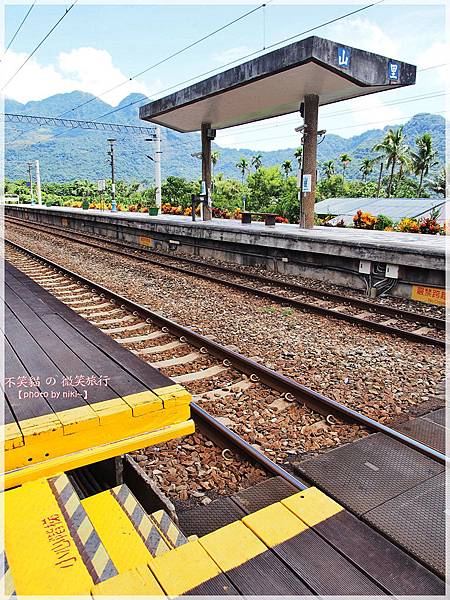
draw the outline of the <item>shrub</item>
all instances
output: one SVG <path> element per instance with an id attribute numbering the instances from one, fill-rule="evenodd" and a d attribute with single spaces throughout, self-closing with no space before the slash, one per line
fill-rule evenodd
<path id="1" fill-rule="evenodd" d="M 380 230 L 382 231 L 393 227 L 393 220 L 386 216 L 381 214 L 376 217 L 377 220 L 375 224 L 375 230 Z"/>

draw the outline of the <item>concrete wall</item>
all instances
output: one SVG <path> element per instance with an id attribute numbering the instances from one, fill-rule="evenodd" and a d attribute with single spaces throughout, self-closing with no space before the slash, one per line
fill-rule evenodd
<path id="1" fill-rule="evenodd" d="M 258 266 L 281 273 L 297 274 L 345 286 L 361 289 L 367 288 L 363 276 L 358 273 L 361 259 L 371 261 L 374 268 L 378 263 L 383 270 L 386 263 L 399 265 L 399 279 L 392 294 L 406 298 L 411 295 L 412 283 L 445 288 L 445 257 L 443 251 L 430 245 L 422 249 L 410 245 L 393 247 L 392 243 L 376 243 L 376 236 L 360 236 L 358 243 L 351 239 L 337 239 L 333 230 L 325 232 L 309 231 L 292 233 L 293 229 L 235 226 L 229 225 L 221 226 L 202 222 L 194 223 L 167 218 L 162 219 L 128 215 L 115 215 L 56 208 L 35 208 L 20 206 L 5 206 L 6 215 L 41 223 L 54 225 L 74 232 L 74 240 L 77 231 L 135 244 L 136 246 L 176 253 L 184 253 L 200 258 L 205 257 L 242 265 Z"/>

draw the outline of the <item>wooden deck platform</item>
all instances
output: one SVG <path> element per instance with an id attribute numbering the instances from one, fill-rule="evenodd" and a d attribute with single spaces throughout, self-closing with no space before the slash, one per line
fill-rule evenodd
<path id="1" fill-rule="evenodd" d="M 190 394 L 182 387 L 134 355 L 73 311 L 13 266 L 5 263 L 5 376 L 4 380 L 5 404 L 5 486 L 9 487 L 40 476 L 48 476 L 55 473 L 191 433 L 195 429 L 190 417 Z"/>

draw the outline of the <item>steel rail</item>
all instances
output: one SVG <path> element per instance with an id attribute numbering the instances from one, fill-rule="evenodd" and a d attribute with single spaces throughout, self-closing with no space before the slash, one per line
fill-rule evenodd
<path id="1" fill-rule="evenodd" d="M 262 275 L 251 273 L 245 273 L 235 268 L 207 263 L 188 257 L 178 256 L 158 250 L 154 250 L 133 244 L 111 239 L 101 236 L 101 241 L 140 251 L 146 254 L 150 254 L 224 273 L 238 276 L 247 279 L 262 282 L 269 285 L 283 287 L 318 298 L 344 303 L 348 303 L 360 308 L 373 311 L 380 314 L 426 325 L 430 325 L 439 330 L 446 330 L 446 320 L 402 309 L 376 303 L 367 300 L 318 289 L 288 281 L 275 279 Z M 62 231 L 59 227 L 52 225 L 44 225 L 28 221 L 8 215 L 4 218 L 20 225 L 40 230 L 49 229 L 55 230 L 57 235 L 73 239 L 67 234 L 68 230 Z M 99 239 L 85 232 L 76 231 L 77 235 L 91 239 Z M 189 274 L 196 275 L 191 271 L 185 271 Z M 157 263 L 164 267 L 165 263 Z"/>
<path id="2" fill-rule="evenodd" d="M 132 258 L 186 275 L 202 279 L 271 300 L 275 302 L 311 312 L 328 317 L 332 317 L 376 331 L 393 335 L 415 342 L 445 348 L 446 344 L 445 340 L 412 332 L 398 327 L 381 323 L 353 315 L 305 302 L 296 298 L 292 298 L 232 281 L 221 279 L 205 273 L 194 272 L 175 265 L 163 264 L 159 261 L 146 256 L 135 254 L 131 256 L 126 252 L 117 248 L 107 248 L 97 241 L 76 239 L 75 242 L 110 252 L 128 258 Z M 146 250 L 118 241 L 102 240 L 106 243 L 114 244 L 140 252 L 146 252 Z M 406 320 L 413 320 L 412 316 L 417 317 L 416 321 L 429 323 L 433 321 L 422 315 L 417 315 L 409 311 L 405 311 L 407 315 Z M 335 301 L 352 303 L 352 299 L 347 296 L 335 296 Z M 64 232 L 58 231 L 55 235 L 74 241 L 72 237 Z M 394 310 L 396 318 L 402 318 L 401 312 L 389 307 L 389 315 Z M 248 276 L 232 268 L 233 274 L 245 278 Z M 31 228 L 41 231 L 48 228 L 33 224 Z M 436 319 L 439 323 L 438 329 L 445 328 L 445 321 Z M 273 285 L 279 285 L 268 278 L 263 278 Z M 372 303 L 368 303 L 372 310 L 379 312 Z M 78 234 L 91 239 L 92 236 L 85 234 Z M 224 272 L 228 272 L 225 267 L 220 267 Z M 25 227 L 29 224 L 19 223 Z M 248 278 L 260 277 L 252 275 Z M 208 264 L 205 268 L 211 268 Z M 199 261 L 194 261 L 197 265 Z M 201 265 L 204 269 L 206 265 Z"/>
<path id="3" fill-rule="evenodd" d="M 31 256 L 54 269 L 74 279 L 79 281 L 113 300 L 130 311 L 134 311 L 144 319 L 149 318 L 162 329 L 199 348 L 204 348 L 212 355 L 224 361 L 228 367 L 232 367 L 250 376 L 253 381 L 257 380 L 271 388 L 289 395 L 292 399 L 305 404 L 314 411 L 327 417 L 332 415 L 345 421 L 362 425 L 373 431 L 385 434 L 444 465 L 450 462 L 445 455 L 430 447 L 354 410 L 299 383 L 294 380 L 234 351 L 210 339 L 131 300 L 56 263 L 9 240 L 5 239 L 8 244 L 20 251 Z"/>

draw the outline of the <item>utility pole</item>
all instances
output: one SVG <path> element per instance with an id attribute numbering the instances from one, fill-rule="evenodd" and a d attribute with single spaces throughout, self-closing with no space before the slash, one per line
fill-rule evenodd
<path id="1" fill-rule="evenodd" d="M 110 149 L 108 153 L 110 157 L 111 173 L 111 186 L 112 204 L 111 209 L 113 213 L 117 211 L 116 201 L 115 186 L 115 177 L 114 154 L 114 144 L 117 140 L 113 138 L 108 138 L 107 140 L 110 145 Z"/>
<path id="2" fill-rule="evenodd" d="M 155 151 L 155 175 L 156 197 L 156 205 L 158 209 L 158 214 L 160 214 L 162 201 L 161 184 L 161 130 L 159 126 L 155 126 L 155 140 L 156 144 Z"/>
<path id="3" fill-rule="evenodd" d="M 158 210 L 158 214 L 162 213 L 161 212 L 162 197 L 161 188 L 161 131 L 159 126 L 155 126 L 155 136 L 152 138 L 146 138 L 144 141 L 155 142 L 155 156 L 146 155 L 154 163 L 155 171 L 155 194 L 156 206 Z"/>
<path id="4" fill-rule="evenodd" d="M 36 193 L 39 205 L 42 205 L 41 183 L 40 172 L 40 167 L 39 160 L 35 160 L 36 181 Z"/>
<path id="5" fill-rule="evenodd" d="M 30 188 L 31 202 L 32 206 L 34 204 L 33 185 L 33 175 L 32 173 L 33 163 L 29 162 L 28 164 L 29 176 Z"/>

